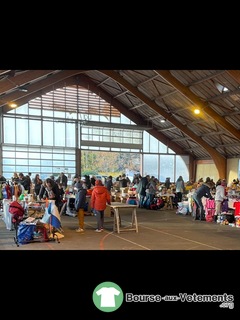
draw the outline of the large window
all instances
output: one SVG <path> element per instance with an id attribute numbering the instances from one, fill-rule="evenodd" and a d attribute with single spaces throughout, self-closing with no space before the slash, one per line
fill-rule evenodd
<path id="1" fill-rule="evenodd" d="M 11 178 L 14 172 L 22 172 L 25 174 L 31 172 L 34 177 L 36 173 L 40 173 L 43 180 L 51 175 L 58 176 L 61 171 L 65 172 L 71 178 L 76 172 L 75 149 L 50 148 L 32 147 L 8 146 L 3 145 L 2 150 L 2 168 L 4 175 L 7 179 Z"/>
<path id="2" fill-rule="evenodd" d="M 185 181 L 189 180 L 188 167 L 189 158 L 175 155 L 173 151 L 148 133 L 138 127 L 111 105 L 95 94 L 84 88 L 77 86 L 71 86 L 55 90 L 30 101 L 26 104 L 3 115 L 2 160 L 2 173 L 7 178 L 11 178 L 14 172 L 21 172 L 25 174 L 31 172 L 34 176 L 37 172 L 44 178 L 52 174 L 56 176 L 62 171 L 68 175 L 69 179 L 76 173 L 86 172 L 90 170 L 94 173 L 106 174 L 115 172 L 117 175 L 124 172 L 130 176 L 137 172 L 143 175 L 152 175 L 164 182 L 166 177 L 170 177 L 174 182 L 181 174 Z"/>
<path id="3" fill-rule="evenodd" d="M 173 155 L 164 156 L 166 155 L 160 155 L 160 181 L 165 181 L 166 177 L 170 177 L 170 181 L 173 182 L 177 179 L 176 178 L 174 170 L 175 156 Z"/>

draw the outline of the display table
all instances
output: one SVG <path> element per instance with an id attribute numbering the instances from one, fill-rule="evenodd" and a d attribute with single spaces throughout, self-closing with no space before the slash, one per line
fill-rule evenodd
<path id="1" fill-rule="evenodd" d="M 45 211 L 46 203 L 46 201 L 37 201 L 33 202 L 23 203 L 23 207 L 27 210 L 27 215 L 32 217 L 34 216 L 36 218 L 41 218 L 43 215 Z"/>
<path id="2" fill-rule="evenodd" d="M 114 222 L 113 229 L 114 233 L 117 229 L 117 233 L 119 233 L 122 231 L 134 231 L 138 232 L 138 228 L 137 217 L 136 211 L 137 205 L 132 205 L 119 202 L 114 202 L 110 205 L 106 205 L 114 210 Z M 129 209 L 127 208 L 131 209 L 132 219 L 132 221 L 131 228 L 127 228 L 121 229 L 121 217 L 120 213 L 121 209 Z"/>
<path id="3" fill-rule="evenodd" d="M 116 202 L 121 201 L 121 193 L 120 192 L 115 190 L 116 191 L 111 191 L 111 203 L 112 201 Z"/>
<path id="4" fill-rule="evenodd" d="M 165 204 L 164 208 L 168 209 L 167 208 L 173 209 L 173 200 L 175 196 L 175 194 L 171 193 L 156 193 L 156 196 L 160 197 L 165 203 Z"/>
<path id="5" fill-rule="evenodd" d="M 240 203 L 239 199 L 228 199 L 228 209 L 234 210 L 234 214 L 235 216 L 239 216 L 240 214 Z"/>

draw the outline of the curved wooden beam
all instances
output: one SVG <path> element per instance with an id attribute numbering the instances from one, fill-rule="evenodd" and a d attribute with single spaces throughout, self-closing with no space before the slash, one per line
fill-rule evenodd
<path id="1" fill-rule="evenodd" d="M 66 81 L 70 78 L 83 72 L 82 70 L 64 70 L 52 75 L 48 77 L 38 81 L 35 83 L 29 85 L 27 93 L 16 92 L 16 91 L 12 93 L 7 95 L 8 96 L 3 98 L 8 100 L 9 101 L 13 101 L 17 103 L 18 105 L 22 105 L 35 98 L 43 94 L 52 90 L 53 90 L 53 86 L 56 86 L 56 88 L 63 87 Z M 0 108 L 2 105 L 3 109 L 3 113 L 5 113 L 11 110 L 11 108 L 9 107 L 7 102 L 5 101 L 4 103 L 0 103 Z"/>
<path id="2" fill-rule="evenodd" d="M 209 154 L 212 158 L 216 166 L 219 173 L 219 177 L 226 177 L 226 159 L 219 153 L 213 148 L 208 145 L 205 141 L 195 134 L 185 126 L 175 119 L 169 115 L 166 111 L 162 109 L 154 102 L 147 97 L 123 78 L 120 74 L 115 71 L 111 70 L 98 70 L 116 81 L 136 96 L 154 110 L 165 118 L 174 125 L 204 148 Z"/>
<path id="3" fill-rule="evenodd" d="M 187 87 L 185 86 L 173 76 L 169 70 L 154 70 L 172 86 L 176 89 L 183 95 L 202 109 L 202 111 L 212 118 L 217 123 L 224 128 L 235 137 L 240 140 L 240 131 L 234 127 L 210 107 L 208 103 L 203 101 L 197 96 Z"/>
<path id="4" fill-rule="evenodd" d="M 240 84 L 240 70 L 226 70 L 227 73 L 233 78 L 234 78 L 237 83 Z"/>
<path id="5" fill-rule="evenodd" d="M 93 92 L 97 95 L 100 95 L 102 99 L 103 99 L 109 103 L 137 125 L 149 127 L 149 129 L 150 130 L 144 129 L 150 132 L 152 136 L 163 143 L 177 154 L 181 155 L 185 155 L 189 153 L 183 152 L 183 151 L 181 147 L 173 141 L 168 138 L 163 134 L 156 129 L 152 127 L 150 127 L 148 122 L 143 119 L 142 117 L 131 111 L 118 100 L 113 98 L 109 93 L 104 90 L 99 86 L 98 86 L 88 77 L 84 75 L 82 75 L 78 77 L 79 81 L 79 85 L 80 85 Z"/>

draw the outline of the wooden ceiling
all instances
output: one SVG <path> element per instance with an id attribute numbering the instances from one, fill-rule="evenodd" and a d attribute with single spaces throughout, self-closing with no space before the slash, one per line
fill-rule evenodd
<path id="1" fill-rule="evenodd" d="M 9 103 L 13 101 L 20 105 L 24 104 L 30 100 L 55 89 L 71 85 L 80 85 L 99 95 L 135 123 L 146 127 L 149 133 L 168 146 L 176 153 L 182 155 L 189 155 L 194 159 L 213 159 L 217 166 L 221 166 L 226 163 L 226 159 L 240 157 L 240 70 L 235 70 L 0 70 L 0 106 L 4 114 L 10 110 Z M 196 107 L 201 111 L 197 116 L 193 111 Z"/>

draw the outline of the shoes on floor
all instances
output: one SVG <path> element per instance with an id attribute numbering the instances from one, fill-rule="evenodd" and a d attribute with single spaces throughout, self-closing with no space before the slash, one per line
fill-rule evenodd
<path id="1" fill-rule="evenodd" d="M 75 230 L 77 231 L 75 232 L 83 233 L 84 231 L 84 229 L 79 228 Z"/>
<path id="2" fill-rule="evenodd" d="M 103 232 L 103 229 L 96 229 L 95 232 Z"/>

